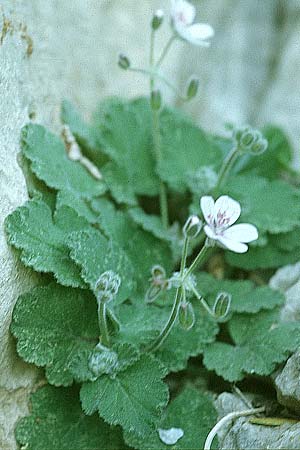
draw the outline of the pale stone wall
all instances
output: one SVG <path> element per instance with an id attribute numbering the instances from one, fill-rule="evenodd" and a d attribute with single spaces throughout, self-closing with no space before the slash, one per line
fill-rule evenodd
<path id="1" fill-rule="evenodd" d="M 143 0 L 2 0 L 1 7 L 9 30 L 0 46 L 0 212 L 0 449 L 14 450 L 13 425 L 19 416 L 27 414 L 26 398 L 36 377 L 36 370 L 21 363 L 15 358 L 14 346 L 8 331 L 13 306 L 19 293 L 27 290 L 36 280 L 32 273 L 21 267 L 11 250 L 7 247 L 2 228 L 4 217 L 27 199 L 25 182 L 17 161 L 20 131 L 30 117 L 57 130 L 59 126 L 59 111 L 61 99 L 67 97 L 77 104 L 87 117 L 95 107 L 99 97 L 115 94 L 131 96 L 144 93 L 148 85 L 146 79 L 119 71 L 116 62 L 119 51 L 128 53 L 133 63 L 139 65 L 148 60 L 144 52 L 148 47 L 148 24 L 150 11 L 157 6 L 165 6 L 169 1 Z M 208 129 L 223 129 L 223 121 L 259 123 L 273 119 L 286 127 L 295 143 L 299 141 L 300 127 L 298 120 L 300 109 L 299 73 L 300 65 L 300 8 L 298 0 L 203 0 L 199 9 L 199 18 L 209 21 L 216 29 L 216 36 L 210 49 L 189 49 L 183 42 L 177 45 L 167 59 L 166 70 L 181 85 L 192 72 L 201 77 L 200 98 L 187 108 Z M 169 33 L 167 29 L 159 33 L 161 39 Z M 172 101 L 172 96 L 166 92 L 166 97 Z"/>

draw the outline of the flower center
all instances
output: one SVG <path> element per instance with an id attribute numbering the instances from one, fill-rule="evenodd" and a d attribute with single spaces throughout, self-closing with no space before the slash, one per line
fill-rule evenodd
<path id="1" fill-rule="evenodd" d="M 181 24 L 187 25 L 187 19 L 183 11 L 179 12 L 178 11 L 176 18 L 177 16 L 177 21 L 183 23 Z"/>
<path id="2" fill-rule="evenodd" d="M 227 214 L 226 211 L 223 211 L 219 210 L 216 216 L 215 216 L 211 214 L 208 215 L 209 224 L 216 234 L 222 234 L 228 227 L 230 222 L 230 218 Z"/>

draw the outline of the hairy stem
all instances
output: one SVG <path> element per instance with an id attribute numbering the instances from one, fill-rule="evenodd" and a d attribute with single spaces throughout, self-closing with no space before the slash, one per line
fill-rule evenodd
<path id="1" fill-rule="evenodd" d="M 208 435 L 205 442 L 204 446 L 204 450 L 210 450 L 214 438 L 222 427 L 225 424 L 230 421 L 240 417 L 252 415 L 264 412 L 265 411 L 265 407 L 261 407 L 259 408 L 255 408 L 247 410 L 237 412 L 233 412 L 228 414 L 221 419 L 213 428 Z"/>
<path id="2" fill-rule="evenodd" d="M 162 63 L 167 55 L 173 43 L 176 38 L 175 34 L 173 34 L 167 43 L 162 52 L 160 56 L 156 65 L 156 67 L 159 67 Z"/>
<path id="3" fill-rule="evenodd" d="M 203 262 L 207 255 L 210 248 L 206 243 L 205 243 L 201 250 L 191 265 L 186 272 L 183 279 L 185 280 L 189 277 L 188 276 L 192 274 L 194 270 L 198 267 L 199 264 Z"/>
<path id="4" fill-rule="evenodd" d="M 106 305 L 104 302 L 100 301 L 98 303 L 98 319 L 101 336 L 101 342 L 104 346 L 108 347 L 110 346 L 110 342 L 107 324 L 106 313 Z"/>
<path id="5" fill-rule="evenodd" d="M 157 79 L 161 81 L 175 93 L 181 100 L 186 101 L 187 99 L 186 97 L 182 96 L 180 92 L 165 76 L 158 72 L 154 69 L 143 69 L 135 67 L 131 67 L 127 70 L 129 71 L 142 74 L 150 77 L 150 83 L 151 91 L 153 90 L 154 86 L 154 80 Z"/>
<path id="6" fill-rule="evenodd" d="M 189 286 L 196 297 L 201 303 L 204 308 L 209 314 L 210 315 L 215 318 L 215 316 L 213 312 L 203 297 L 201 296 L 193 285 Z"/>
<path id="7" fill-rule="evenodd" d="M 238 147 L 233 147 L 231 151 L 228 154 L 224 161 L 218 176 L 218 180 L 215 189 L 216 191 L 223 186 L 224 182 L 225 182 L 232 167 L 236 160 L 239 155 L 239 151 Z"/>
<path id="8" fill-rule="evenodd" d="M 178 313 L 181 302 L 182 297 L 184 294 L 182 286 L 177 288 L 175 297 L 171 313 L 166 324 L 160 334 L 154 342 L 148 347 L 147 351 L 152 352 L 156 351 L 160 347 L 167 337 L 172 329 L 175 323 Z M 182 254 L 181 264 L 180 271 L 180 275 L 182 278 L 184 271 L 186 262 L 188 246 L 189 239 L 190 238 L 186 237 L 184 243 Z"/>

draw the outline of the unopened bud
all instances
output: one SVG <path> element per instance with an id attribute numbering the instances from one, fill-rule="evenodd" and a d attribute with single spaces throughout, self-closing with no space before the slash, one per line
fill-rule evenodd
<path id="1" fill-rule="evenodd" d="M 130 62 L 129 58 L 125 55 L 124 54 L 120 54 L 119 57 L 118 64 L 120 68 L 124 70 L 128 70 L 130 67 Z"/>
<path id="2" fill-rule="evenodd" d="M 188 84 L 187 90 L 187 94 L 186 95 L 188 100 L 190 100 L 194 98 L 197 95 L 199 87 L 199 79 L 197 78 L 191 78 L 191 79 Z"/>
<path id="3" fill-rule="evenodd" d="M 151 106 L 152 110 L 157 111 L 161 109 L 162 101 L 162 99 L 161 94 L 159 90 L 153 90 L 151 93 Z"/>
<path id="4" fill-rule="evenodd" d="M 178 315 L 180 325 L 183 329 L 187 331 L 191 329 L 193 326 L 195 322 L 195 315 L 193 307 L 191 303 L 187 302 L 182 302 L 179 309 L 179 317 Z"/>
<path id="5" fill-rule="evenodd" d="M 200 232 L 202 227 L 202 221 L 195 215 L 191 215 L 187 220 L 183 228 L 183 233 L 185 237 L 192 239 L 196 238 Z"/>
<path id="6" fill-rule="evenodd" d="M 228 293 L 224 292 L 221 292 L 217 295 L 215 303 L 213 307 L 213 312 L 215 317 L 218 321 L 222 321 L 225 320 L 228 315 L 230 309 L 232 296 Z"/>
<path id="7" fill-rule="evenodd" d="M 104 374 L 110 374 L 114 372 L 118 364 L 118 357 L 117 353 L 99 343 L 94 349 L 89 359 L 88 365 L 90 370 L 94 376 L 93 380 L 95 380 L 100 376 Z"/>
<path id="8" fill-rule="evenodd" d="M 121 282 L 120 276 L 112 271 L 107 271 L 102 273 L 95 285 L 94 291 L 98 301 L 101 301 L 106 303 L 110 301 L 117 295 Z"/>
<path id="9" fill-rule="evenodd" d="M 253 129 L 250 127 L 243 127 L 235 131 L 234 135 L 238 148 L 243 152 L 247 152 L 256 155 L 258 155 L 267 150 L 268 144 L 267 140 L 263 137 L 261 132 L 259 130 Z"/>
<path id="10" fill-rule="evenodd" d="M 166 272 L 164 268 L 160 265 L 154 265 L 151 269 L 151 274 L 153 278 L 158 278 L 162 279 L 166 278 Z"/>
<path id="11" fill-rule="evenodd" d="M 159 29 L 163 22 L 164 18 L 164 11 L 160 9 L 156 10 L 153 16 L 151 24 L 152 29 L 155 31 L 158 29 Z"/>
<path id="12" fill-rule="evenodd" d="M 161 292 L 162 290 L 162 286 L 152 284 L 148 289 L 145 295 L 145 302 L 149 304 L 154 302 Z"/>

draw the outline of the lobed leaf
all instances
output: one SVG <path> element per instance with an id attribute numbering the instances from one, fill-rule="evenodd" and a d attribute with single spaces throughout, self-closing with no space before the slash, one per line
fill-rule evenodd
<path id="1" fill-rule="evenodd" d="M 69 250 L 66 244 L 67 237 L 72 232 L 85 229 L 89 226 L 87 221 L 70 208 L 66 207 L 59 208 L 52 217 L 52 212 L 47 204 L 38 200 L 28 201 L 24 206 L 18 208 L 10 215 L 6 218 L 5 227 L 9 243 L 21 251 L 20 258 L 25 265 L 33 268 L 39 272 L 48 272 L 53 273 L 58 282 L 66 286 L 79 287 L 86 287 L 81 277 L 79 269 L 69 256 Z"/>
<path id="2" fill-rule="evenodd" d="M 88 417 L 83 414 L 78 399 L 78 388 L 62 388 L 58 389 L 47 385 L 31 395 L 31 412 L 30 416 L 22 418 L 17 424 L 16 433 L 16 438 L 19 444 L 26 450 L 116 450 L 124 450 L 127 448 L 123 441 L 122 436 L 119 430 L 111 427 L 98 417 Z"/>
<path id="3" fill-rule="evenodd" d="M 278 311 L 263 311 L 255 315 L 243 314 L 234 316 L 229 323 L 229 331 L 233 344 L 221 342 L 215 342 L 204 351 L 204 364 L 209 370 L 213 370 L 225 379 L 231 382 L 240 380 L 249 374 L 266 375 L 270 375 L 274 370 L 278 364 L 286 360 L 289 355 L 299 346 L 300 340 L 300 328 L 298 323 L 279 323 Z"/>
<path id="4" fill-rule="evenodd" d="M 168 403 L 168 387 L 161 381 L 165 374 L 165 370 L 160 366 L 159 362 L 150 355 L 144 355 L 124 371 L 118 373 L 112 377 L 105 375 L 99 377 L 96 381 L 83 384 L 80 393 L 83 411 L 88 415 L 98 411 L 100 416 L 108 423 L 114 425 L 121 425 L 125 431 L 129 431 L 141 436 L 150 434 L 160 419 L 162 408 Z"/>

